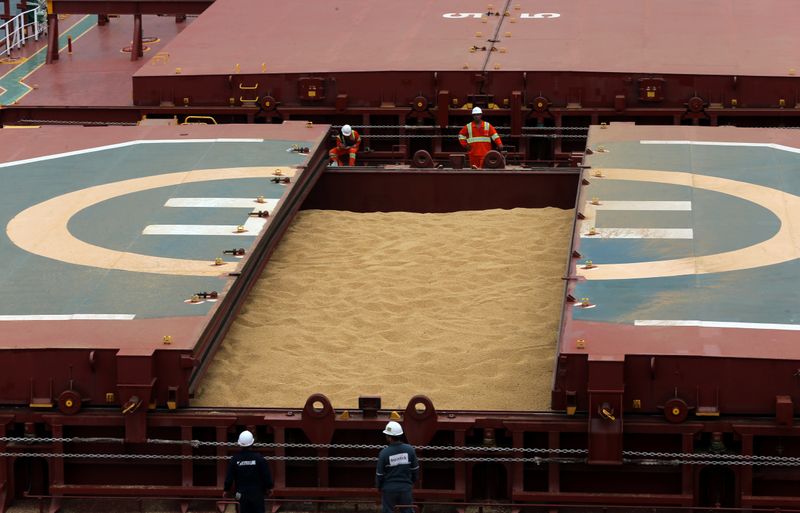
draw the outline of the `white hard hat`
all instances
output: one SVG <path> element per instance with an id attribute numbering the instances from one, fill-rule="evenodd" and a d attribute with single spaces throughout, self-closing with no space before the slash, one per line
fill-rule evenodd
<path id="1" fill-rule="evenodd" d="M 474 107 L 472 110 L 472 115 L 478 115 L 482 114 L 482 109 L 479 107 Z"/>
<path id="2" fill-rule="evenodd" d="M 239 435 L 238 442 L 239 447 L 249 447 L 253 445 L 254 441 L 253 435 L 250 431 L 246 430 Z"/>
<path id="3" fill-rule="evenodd" d="M 348 124 L 349 125 L 344 125 L 341 129 L 342 134 L 345 136 L 350 136 L 352 133 L 352 127 Z"/>
<path id="4" fill-rule="evenodd" d="M 391 421 L 387 423 L 383 433 L 390 436 L 400 436 L 404 433 L 402 427 L 397 421 Z"/>

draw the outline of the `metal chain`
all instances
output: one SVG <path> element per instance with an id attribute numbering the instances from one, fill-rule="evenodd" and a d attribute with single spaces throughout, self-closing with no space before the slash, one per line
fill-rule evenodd
<path id="1" fill-rule="evenodd" d="M 688 453 L 645 451 L 623 451 L 624 463 L 647 465 L 680 465 L 684 464 L 711 465 L 800 466 L 800 457 L 768 456 L 732 454 Z M 584 449 L 489 447 L 475 446 L 421 446 L 416 449 L 428 451 L 486 452 L 585 456 L 589 452 Z M 146 459 L 153 458 L 178 459 L 225 459 L 229 456 L 170 455 L 102 454 L 78 453 L 33 453 L 1 452 L 0 456 L 21 457 L 62 457 Z M 123 438 L 95 437 L 0 437 L 0 443 L 125 443 Z M 271 449 L 328 449 L 351 450 L 382 450 L 386 445 L 360 444 L 265 443 L 256 443 L 253 447 Z M 442 462 L 481 461 L 506 462 L 575 462 L 569 459 L 550 458 L 468 457 L 429 457 L 420 459 L 424 461 Z M 269 459 L 295 461 L 375 461 L 375 457 L 339 456 L 265 456 Z M 225 442 L 190 440 L 148 439 L 146 443 L 158 445 L 189 445 L 195 448 L 203 446 L 220 447 L 237 447 L 236 442 Z"/>
<path id="2" fill-rule="evenodd" d="M 757 455 L 727 454 L 693 453 L 650 452 L 646 451 L 623 451 L 623 456 L 634 456 L 650 458 L 672 458 L 683 459 L 706 458 L 712 458 L 716 460 L 729 461 L 743 461 L 756 463 L 767 462 L 796 463 L 800 464 L 800 457 L 763 456 Z"/>
<path id="3" fill-rule="evenodd" d="M 29 458 L 33 457 L 46 458 L 120 459 L 135 460 L 187 460 L 216 461 L 229 459 L 228 455 L 173 455 L 151 454 L 100 454 L 94 453 L 0 452 L 0 457 L 8 457 Z M 800 461 L 790 462 L 767 461 L 763 462 L 707 459 L 692 460 L 678 459 L 653 459 L 639 460 L 625 458 L 622 463 L 653 466 L 704 465 L 746 465 L 791 467 L 800 466 Z M 585 458 L 558 458 L 536 457 L 529 458 L 511 457 L 419 457 L 420 462 L 468 462 L 533 463 L 537 465 L 545 463 L 580 464 L 588 463 Z M 377 462 L 377 457 L 327 456 L 274 456 L 268 455 L 263 458 L 272 461 L 300 461 L 315 462 L 322 461 L 345 462 Z"/>
<path id="4" fill-rule="evenodd" d="M 61 120 L 39 120 L 23 119 L 18 121 L 21 123 L 27 123 L 39 125 L 71 125 L 94 126 L 137 126 L 136 122 L 92 121 Z"/>
<path id="5" fill-rule="evenodd" d="M 352 128 L 361 129 L 438 129 L 441 127 L 429 125 L 351 125 Z M 521 128 L 524 130 L 548 130 L 571 131 L 588 131 L 590 127 L 552 127 L 526 126 Z M 446 125 L 444 129 L 459 129 L 463 128 L 463 125 Z M 511 126 L 495 126 L 495 129 L 500 130 L 510 130 Z M 343 125 L 331 125 L 332 128 L 340 129 Z"/>
<path id="6" fill-rule="evenodd" d="M 466 446 L 462 447 L 450 446 L 417 446 L 417 450 L 436 451 L 470 451 L 493 452 L 517 452 L 539 454 L 561 454 L 584 455 L 589 453 L 584 449 L 563 449 L 498 447 Z M 253 447 L 267 448 L 327 449 L 374 450 L 380 450 L 386 447 L 385 445 L 351 444 L 318 444 L 296 443 L 254 443 Z M 180 440 L 148 439 L 148 443 L 161 444 L 188 444 L 194 446 L 221 446 L 234 447 L 238 445 L 234 442 L 224 442 L 202 441 L 193 440 L 189 441 Z"/>
<path id="7" fill-rule="evenodd" d="M 372 135 L 361 135 L 361 139 L 412 139 L 416 138 L 421 139 L 432 139 L 438 137 L 448 139 L 454 139 L 459 136 L 455 134 L 447 135 L 423 134 L 376 134 Z M 586 139 L 588 135 L 554 134 L 523 134 L 516 136 L 507 133 L 505 134 L 497 134 L 502 137 L 539 138 L 555 139 L 559 138 L 576 139 Z"/>
<path id="8" fill-rule="evenodd" d="M 54 453 L 38 452 L 34 453 L 18 452 L 0 452 L 0 457 L 26 457 L 59 458 L 112 459 L 151 460 L 194 460 L 209 461 L 227 460 L 231 456 L 223 455 L 171 455 L 149 454 L 109 454 L 87 453 Z M 581 458 L 501 458 L 479 457 L 420 457 L 418 461 L 425 462 L 516 462 L 540 464 L 549 462 L 568 463 L 582 463 L 586 461 Z M 265 460 L 280 461 L 307 461 L 311 462 L 320 461 L 356 462 L 376 462 L 378 457 L 326 456 L 269 456 L 264 456 Z"/>

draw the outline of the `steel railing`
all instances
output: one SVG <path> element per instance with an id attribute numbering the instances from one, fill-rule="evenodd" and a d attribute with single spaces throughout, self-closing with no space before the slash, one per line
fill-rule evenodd
<path id="1" fill-rule="evenodd" d="M 8 21 L 0 25 L 0 56 L 9 55 L 13 49 L 21 49 L 29 39 L 33 39 L 38 41 L 41 36 L 47 34 L 47 15 L 46 10 L 41 7 L 37 7 L 23 12 L 16 15 Z"/>

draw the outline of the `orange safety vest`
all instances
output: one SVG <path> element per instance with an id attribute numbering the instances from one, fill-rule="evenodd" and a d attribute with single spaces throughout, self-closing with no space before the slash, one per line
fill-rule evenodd
<path id="1" fill-rule="evenodd" d="M 498 146 L 502 146 L 502 142 L 494 127 L 489 123 L 484 121 L 477 125 L 474 121 L 463 127 L 459 134 L 459 141 L 462 147 L 466 148 L 469 144 L 470 148 L 469 153 L 471 157 L 482 157 L 492 149 L 492 142 L 496 143 Z"/>
<path id="2" fill-rule="evenodd" d="M 347 145 L 349 150 L 355 150 L 357 153 L 361 141 L 359 133 L 354 129 L 352 132 L 352 137 L 345 137 L 340 133 L 336 138 L 336 145 L 337 149 L 344 149 Z"/>

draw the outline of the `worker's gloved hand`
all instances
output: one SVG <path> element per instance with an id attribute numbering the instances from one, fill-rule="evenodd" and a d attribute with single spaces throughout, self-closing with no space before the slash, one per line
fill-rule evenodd
<path id="1" fill-rule="evenodd" d="M 241 499 L 241 493 L 237 492 L 236 492 L 234 496 L 234 497 L 237 501 Z"/>

